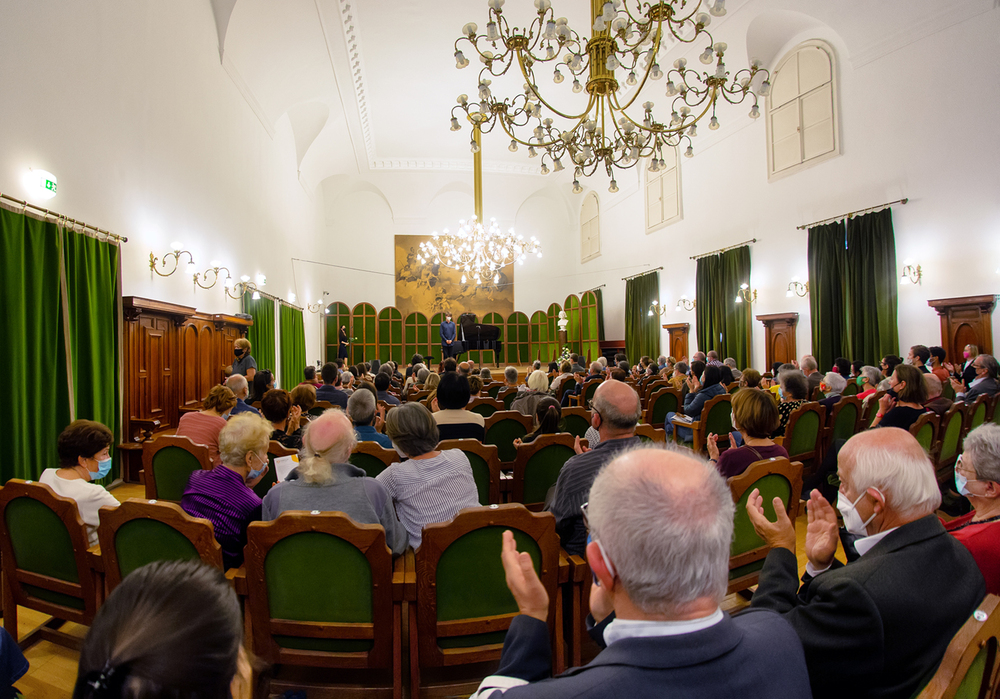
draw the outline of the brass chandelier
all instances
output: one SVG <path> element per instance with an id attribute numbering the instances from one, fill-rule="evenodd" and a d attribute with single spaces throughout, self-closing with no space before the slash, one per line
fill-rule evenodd
<path id="1" fill-rule="evenodd" d="M 715 41 L 707 29 L 713 16 L 725 15 L 725 0 L 716 0 L 710 8 L 704 0 L 671 0 L 651 3 L 640 0 L 591 0 L 592 37 L 583 40 L 564 18 L 556 18 L 550 0 L 535 0 L 537 15 L 527 28 L 510 27 L 502 10 L 505 0 L 488 0 L 489 16 L 485 34 L 479 34 L 476 23 L 467 23 L 455 45 L 456 67 L 462 69 L 471 64 L 462 49 L 466 43 L 484 65 L 479 74 L 478 102 L 472 102 L 463 94 L 452 111 L 451 130 L 461 129 L 456 110 L 464 112 L 482 132 L 489 132 L 498 124 L 510 139 L 510 151 L 526 146 L 532 158 L 542 151 L 541 173 L 564 170 L 564 157 L 575 167 L 574 192 L 583 191 L 578 179 L 603 167 L 611 179 L 610 192 L 618 191 L 612 168 L 629 168 L 649 157 L 652 172 L 666 167 L 662 148 L 686 145 L 685 155 L 691 158 L 698 124 L 708 115 L 708 129 L 720 128 L 715 108 L 720 97 L 734 105 L 752 97 L 751 119 L 760 115 L 757 99 L 769 93 L 769 73 L 756 61 L 731 77 L 723 58 L 728 45 Z M 553 83 L 559 84 L 571 76 L 573 92 L 590 95 L 585 110 L 577 113 L 559 110 L 540 90 L 535 72 L 551 63 Z M 706 46 L 699 58 L 704 65 L 716 64 L 712 73 L 689 68 L 685 58 L 679 58 L 664 72 L 657 59 L 667 51 L 667 41 Z M 524 81 L 524 92 L 507 99 L 493 96 L 490 79 L 507 74 L 514 66 Z M 670 99 L 670 117 L 658 122 L 650 96 L 652 84 L 666 78 L 665 95 Z M 641 116 L 632 117 L 628 112 L 642 95 Z M 556 126 L 553 115 L 569 123 L 562 129 Z"/>

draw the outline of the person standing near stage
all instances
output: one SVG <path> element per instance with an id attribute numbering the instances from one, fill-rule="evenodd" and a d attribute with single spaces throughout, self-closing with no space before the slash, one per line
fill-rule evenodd
<path id="1" fill-rule="evenodd" d="M 450 312 L 446 312 L 445 319 L 440 325 L 440 334 L 442 346 L 442 358 L 455 357 L 458 353 L 455 346 L 456 338 L 456 327 Z"/>
<path id="2" fill-rule="evenodd" d="M 338 341 L 339 343 L 338 358 L 347 359 L 349 356 L 349 337 L 347 333 L 346 325 L 341 325 L 339 332 L 339 336 Z"/>

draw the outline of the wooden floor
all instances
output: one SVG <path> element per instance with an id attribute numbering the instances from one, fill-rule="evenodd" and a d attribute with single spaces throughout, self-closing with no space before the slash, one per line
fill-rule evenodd
<path id="1" fill-rule="evenodd" d="M 30 699 L 70 698 L 76 679 L 79 654 L 47 641 L 41 641 L 30 648 L 25 654 L 30 664 L 29 672 L 15 685 Z M 23 608 L 18 608 L 19 637 L 23 637 L 32 630 L 48 620 L 48 616 Z M 805 508 L 796 523 L 798 560 L 800 572 L 804 571 L 806 560 L 803 552 L 806 526 Z M 144 492 L 142 486 L 134 484 L 123 484 L 111 491 L 119 501 L 135 497 L 143 497 Z M 750 603 L 735 593 L 726 598 L 722 606 L 726 611 L 739 610 Z M 63 630 L 82 637 L 86 634 L 87 628 L 76 624 L 65 624 Z M 837 558 L 844 560 L 843 550 L 838 547 Z"/>

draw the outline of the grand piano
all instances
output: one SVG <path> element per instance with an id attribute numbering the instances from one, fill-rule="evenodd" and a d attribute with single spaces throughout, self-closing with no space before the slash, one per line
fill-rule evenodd
<path id="1" fill-rule="evenodd" d="M 471 350 L 493 350 L 495 366 L 499 367 L 499 357 L 502 350 L 502 343 L 500 339 L 500 327 L 479 323 L 475 314 L 469 313 L 464 313 L 459 318 L 458 338 L 461 343 L 459 353 Z"/>

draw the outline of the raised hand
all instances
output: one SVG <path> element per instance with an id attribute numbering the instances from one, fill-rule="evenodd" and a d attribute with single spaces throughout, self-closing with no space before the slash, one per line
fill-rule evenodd
<path id="1" fill-rule="evenodd" d="M 529 553 L 517 551 L 513 533 L 508 530 L 503 532 L 501 560 L 504 568 L 507 585 L 518 606 L 520 613 L 544 621 L 548 621 L 549 597 L 536 572 Z"/>
<path id="2" fill-rule="evenodd" d="M 794 523 L 788 518 L 784 505 L 779 497 L 775 497 L 772 502 L 777 517 L 775 522 L 770 522 L 765 515 L 763 509 L 763 499 L 759 492 L 759 489 L 755 488 L 748 497 L 746 508 L 750 520 L 756 532 L 769 546 L 785 548 L 795 553 L 796 544 Z"/>
<path id="3" fill-rule="evenodd" d="M 579 436 L 576 436 L 574 440 L 574 450 L 576 454 L 581 454 L 591 450 L 590 448 L 581 444 L 581 440 Z"/>
<path id="4" fill-rule="evenodd" d="M 816 569 L 825 569 L 832 564 L 839 539 L 837 514 L 835 508 L 822 496 L 818 490 L 812 490 L 807 506 L 807 517 L 808 521 L 805 544 L 805 552 L 809 560 Z"/>
<path id="5" fill-rule="evenodd" d="M 719 457 L 719 450 L 717 445 L 718 435 L 713 433 L 709 433 L 706 439 L 706 444 L 708 453 L 711 460 L 716 461 Z"/>

